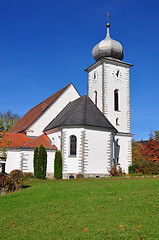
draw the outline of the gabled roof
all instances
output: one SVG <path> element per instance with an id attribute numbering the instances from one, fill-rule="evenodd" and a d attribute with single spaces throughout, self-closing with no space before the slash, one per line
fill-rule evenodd
<path id="1" fill-rule="evenodd" d="M 118 131 L 114 128 L 114 127 L 103 114 L 92 101 L 87 95 L 84 95 L 84 96 L 77 99 L 72 102 L 69 103 L 57 116 L 57 117 L 53 119 L 50 123 L 43 131 L 47 131 L 61 126 L 90 126 L 103 128 L 110 129 L 116 132 Z"/>
<path id="2" fill-rule="evenodd" d="M 31 141 L 24 144 L 19 147 L 22 148 L 34 148 L 38 146 L 38 148 L 41 144 L 47 149 L 56 149 L 54 150 L 58 149 L 56 147 L 51 145 L 50 140 L 44 133 L 43 135 L 39 136 L 39 137 L 34 139 Z"/>
<path id="3" fill-rule="evenodd" d="M 5 133 L 0 141 L 0 147 L 3 147 L 6 141 L 9 141 L 7 148 L 32 148 L 34 149 L 37 145 L 38 147 L 42 144 L 45 148 L 50 149 L 55 149 L 56 151 L 56 147 L 51 145 L 50 140 L 45 134 L 42 135 L 37 138 L 29 137 L 25 136 L 27 135 L 23 133 L 12 133 L 6 132 L 8 133 Z"/>
<path id="4" fill-rule="evenodd" d="M 1 140 L 0 141 L 0 147 L 3 147 L 6 141 L 9 141 L 8 147 L 11 148 L 16 148 L 23 144 L 24 144 L 34 139 L 35 138 L 29 137 L 27 137 L 26 134 L 22 133 L 12 133 L 6 132 L 3 136 Z"/>
<path id="5" fill-rule="evenodd" d="M 18 133 L 23 132 L 39 117 L 54 101 L 68 88 L 71 84 L 71 83 L 69 84 L 54 94 L 37 105 L 30 110 L 8 131 L 11 133 Z"/>

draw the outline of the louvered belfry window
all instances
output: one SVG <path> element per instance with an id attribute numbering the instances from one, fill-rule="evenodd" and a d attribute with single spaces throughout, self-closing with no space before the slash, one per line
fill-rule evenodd
<path id="1" fill-rule="evenodd" d="M 76 154 L 77 143 L 77 139 L 75 135 L 71 135 L 70 138 L 70 155 L 71 155 L 75 156 Z"/>

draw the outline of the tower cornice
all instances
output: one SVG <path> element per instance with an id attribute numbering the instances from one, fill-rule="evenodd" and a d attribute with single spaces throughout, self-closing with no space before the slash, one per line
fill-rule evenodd
<path id="1" fill-rule="evenodd" d="M 90 71 L 102 63 L 107 63 L 111 64 L 109 63 L 120 66 L 125 66 L 129 68 L 133 66 L 132 64 L 124 62 L 120 60 L 108 57 L 103 57 L 105 58 L 102 58 L 98 61 L 93 64 L 84 70 L 85 71 L 89 72 Z"/>

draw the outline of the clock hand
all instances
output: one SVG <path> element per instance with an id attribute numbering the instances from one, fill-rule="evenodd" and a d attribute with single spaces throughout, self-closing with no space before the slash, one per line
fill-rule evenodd
<path id="1" fill-rule="evenodd" d="M 116 74 L 117 78 L 119 75 L 119 69 Z"/>

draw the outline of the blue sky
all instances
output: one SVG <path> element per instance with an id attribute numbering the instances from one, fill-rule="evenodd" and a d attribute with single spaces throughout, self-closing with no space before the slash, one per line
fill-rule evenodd
<path id="1" fill-rule="evenodd" d="M 110 20 L 111 27 L 110 32 L 112 38 L 119 41 L 123 47 L 125 55 L 123 61 L 131 63 L 135 66 L 131 68 L 131 109 L 132 131 L 136 140 L 145 139 L 149 137 L 150 130 L 159 130 L 159 96 L 158 92 L 159 84 L 159 2 L 156 0 L 152 1 L 148 0 L 100 0 L 96 1 L 90 0 L 71 1 L 37 0 L 0 0 L 0 81 L 1 89 L 0 112 L 4 112 L 10 109 L 14 113 L 18 113 L 21 117 L 31 108 L 69 83 L 72 82 L 81 95 L 87 94 L 87 73 L 83 70 L 95 62 L 91 53 L 93 46 L 106 37 L 106 18 L 104 15 L 108 10 L 112 16 Z"/>

